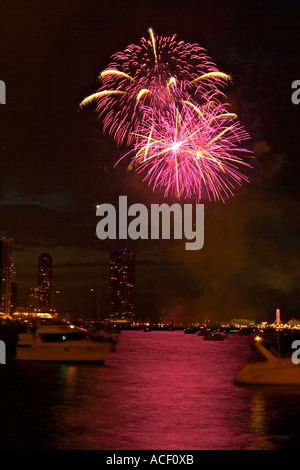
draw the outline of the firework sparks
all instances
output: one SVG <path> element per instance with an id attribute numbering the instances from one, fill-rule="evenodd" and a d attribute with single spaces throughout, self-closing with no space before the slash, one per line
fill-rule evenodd
<path id="1" fill-rule="evenodd" d="M 245 162 L 248 152 L 241 145 L 242 141 L 249 138 L 237 119 L 236 115 L 227 111 L 227 105 L 222 104 L 222 100 L 226 97 L 222 90 L 231 79 L 229 75 L 220 71 L 199 45 L 177 41 L 176 36 L 168 37 L 156 37 L 152 29 L 149 29 L 149 39 L 142 38 L 139 45 L 130 45 L 123 51 L 112 56 L 112 62 L 100 75 L 100 89 L 82 101 L 81 107 L 96 101 L 96 111 L 102 119 L 104 132 L 108 132 L 118 143 L 130 146 L 135 154 L 128 168 L 143 173 L 145 181 L 155 189 L 162 189 L 165 195 L 174 195 L 178 198 L 203 198 L 205 191 L 208 199 L 223 201 L 232 194 L 235 187 L 248 180 L 243 171 L 249 164 Z"/>
<path id="2" fill-rule="evenodd" d="M 161 115 L 153 119 L 145 120 L 136 135 L 137 140 L 135 156 L 131 165 L 138 171 L 145 174 L 144 180 L 155 189 L 159 188 L 164 190 L 164 195 L 172 195 L 178 198 L 191 198 L 195 196 L 198 201 L 202 199 L 205 191 L 207 199 L 225 201 L 225 197 L 232 195 L 235 187 L 245 181 L 249 181 L 242 171 L 242 169 L 251 166 L 243 160 L 247 153 L 245 149 L 240 147 L 241 141 L 250 138 L 239 123 L 235 114 L 227 112 L 222 105 L 216 106 L 211 110 L 197 108 L 196 104 L 184 102 L 181 108 L 175 107 L 166 115 Z"/>
<path id="3" fill-rule="evenodd" d="M 92 94 L 82 101 L 81 107 L 96 101 L 96 111 L 103 120 L 103 130 L 113 136 L 118 144 L 135 145 L 135 132 L 140 123 L 145 117 L 144 106 L 149 106 L 159 112 L 182 100 L 188 100 L 193 96 L 197 102 L 211 100 L 220 95 L 222 86 L 231 79 L 228 75 L 218 70 L 216 66 L 207 55 L 204 49 L 196 44 L 185 43 L 176 39 L 176 35 L 169 37 L 155 37 L 153 30 L 149 29 L 149 39 L 142 38 L 139 45 L 129 45 L 124 52 L 120 52 L 112 56 L 112 60 L 107 69 L 100 74 L 100 87 L 97 93 Z"/>

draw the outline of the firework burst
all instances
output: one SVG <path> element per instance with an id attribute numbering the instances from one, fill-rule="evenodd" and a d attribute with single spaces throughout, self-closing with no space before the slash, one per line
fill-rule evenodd
<path id="1" fill-rule="evenodd" d="M 81 106 L 96 101 L 96 110 L 103 122 L 103 130 L 111 135 L 117 143 L 130 146 L 134 155 L 129 167 L 144 175 L 144 180 L 155 189 L 163 190 L 165 195 L 174 195 L 178 198 L 195 198 L 198 202 L 205 196 L 210 200 L 219 200 L 223 201 L 232 194 L 235 187 L 248 179 L 243 172 L 249 165 L 245 160 L 249 153 L 241 143 L 250 137 L 240 124 L 236 115 L 227 111 L 227 105 L 222 103 L 225 97 L 223 89 L 230 80 L 230 76 L 220 71 L 199 45 L 177 41 L 176 36 L 168 37 L 156 37 L 150 28 L 148 39 L 142 38 L 139 45 L 129 45 L 125 50 L 114 55 L 110 64 L 100 75 L 100 87 L 97 92 L 82 100 Z"/>
<path id="2" fill-rule="evenodd" d="M 114 54 L 108 67 L 100 75 L 100 87 L 97 92 L 89 96 L 82 101 L 81 106 L 85 106 L 92 101 L 96 101 L 96 111 L 103 122 L 103 130 L 113 136 L 117 143 L 131 146 L 135 144 L 135 132 L 141 121 L 145 119 L 145 107 L 149 107 L 160 113 L 183 100 L 194 98 L 198 102 L 216 101 L 222 94 L 221 88 L 231 79 L 228 75 L 218 70 L 216 66 L 207 55 L 205 50 L 198 45 L 177 41 L 176 36 L 168 37 L 155 37 L 153 30 L 149 28 L 149 39 L 142 38 L 139 45 L 129 45 L 124 51 Z"/>
<path id="3" fill-rule="evenodd" d="M 200 108 L 190 102 L 184 102 L 181 107 L 174 107 L 168 112 L 151 119 L 152 109 L 148 110 L 149 116 L 140 127 L 136 135 L 135 155 L 130 166 L 145 175 L 144 180 L 155 189 L 158 188 L 164 190 L 164 195 L 172 195 L 178 198 L 196 198 L 199 202 L 204 196 L 209 199 L 225 201 L 225 197 L 232 195 L 235 187 L 248 179 L 243 172 L 245 168 L 251 166 L 243 159 L 249 152 L 240 145 L 242 141 L 250 137 L 239 123 L 235 114 L 229 112 L 221 105 Z"/>

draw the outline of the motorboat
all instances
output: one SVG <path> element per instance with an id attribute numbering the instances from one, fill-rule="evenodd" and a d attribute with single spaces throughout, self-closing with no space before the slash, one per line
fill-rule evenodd
<path id="1" fill-rule="evenodd" d="M 201 329 L 197 332 L 197 336 L 204 336 L 208 334 L 208 330 L 207 330 L 203 328 L 199 328 Z"/>
<path id="2" fill-rule="evenodd" d="M 184 334 L 197 334 L 195 333 L 199 330 L 195 327 L 192 327 L 188 326 L 188 327 L 184 329 Z"/>
<path id="3" fill-rule="evenodd" d="M 36 326 L 31 326 L 27 332 L 19 334 L 16 346 L 16 360 L 43 361 L 66 362 L 92 362 L 103 363 L 112 349 L 112 343 L 104 339 L 102 341 L 94 340 L 88 336 L 86 329 L 80 328 L 66 322 L 43 322 L 37 321 Z"/>
<path id="4" fill-rule="evenodd" d="M 293 355 L 289 354 L 287 357 L 283 357 L 277 352 L 273 348 L 269 348 L 261 336 L 254 337 L 253 346 L 263 355 L 262 360 L 254 361 L 252 360 L 245 364 L 235 378 L 234 383 L 238 385 L 300 385 L 300 366 L 293 359 Z"/>
<path id="5" fill-rule="evenodd" d="M 227 336 L 227 334 L 224 335 L 224 334 L 217 332 L 210 332 L 212 333 L 208 333 L 203 336 L 203 340 L 218 341 L 220 341 L 224 340 Z"/>

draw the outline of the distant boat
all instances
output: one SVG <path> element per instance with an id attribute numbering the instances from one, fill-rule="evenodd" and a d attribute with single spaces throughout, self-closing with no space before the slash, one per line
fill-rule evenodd
<path id="1" fill-rule="evenodd" d="M 265 347 L 264 343 L 261 337 L 255 337 L 253 344 L 264 356 L 264 360 L 260 361 L 251 361 L 244 365 L 243 367 L 234 379 L 234 383 L 238 385 L 300 385 L 300 365 L 293 364 L 291 356 L 287 357 L 281 357 Z"/>
<path id="2" fill-rule="evenodd" d="M 225 339 L 227 337 L 227 333 L 226 335 L 216 332 L 212 332 L 212 333 L 207 334 L 203 336 L 203 340 L 217 341 L 221 341 Z"/>
<path id="3" fill-rule="evenodd" d="M 204 336 L 208 334 L 207 330 L 205 329 L 200 328 L 202 329 L 198 330 L 197 335 L 198 336 Z"/>
<path id="4" fill-rule="evenodd" d="M 144 327 L 143 331 L 146 332 L 151 332 L 151 330 L 150 326 L 145 326 L 147 327 Z"/>
<path id="5" fill-rule="evenodd" d="M 195 333 L 199 330 L 197 328 L 193 327 L 188 327 L 184 329 L 184 334 L 197 334 Z"/>
<path id="6" fill-rule="evenodd" d="M 28 332 L 19 334 L 16 349 L 16 359 L 19 360 L 57 362 L 92 362 L 103 363 L 112 349 L 113 344 L 109 341 L 104 340 L 102 341 L 95 341 L 87 335 L 87 330 L 76 327 L 66 322 L 55 322 L 53 323 L 38 323 L 36 327 Z"/>
<path id="7" fill-rule="evenodd" d="M 250 335 L 255 331 L 254 328 L 250 327 L 241 327 L 239 331 L 239 335 Z"/>

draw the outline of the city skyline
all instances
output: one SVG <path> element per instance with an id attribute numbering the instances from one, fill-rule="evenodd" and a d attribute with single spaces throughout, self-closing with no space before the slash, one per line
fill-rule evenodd
<path id="1" fill-rule="evenodd" d="M 0 312 L 2 312 L 6 315 L 10 315 L 12 304 L 12 291 L 13 273 L 12 250 L 12 246 L 13 240 L 10 238 L 0 237 L 0 302 Z"/>
<path id="2" fill-rule="evenodd" d="M 14 262 L 13 255 L 13 238 L 0 237 L 0 300 L 0 310 L 1 314 L 8 317 L 12 315 L 16 312 L 33 312 L 35 311 L 48 312 L 52 310 L 53 299 L 52 280 L 52 256 L 48 253 L 40 253 L 37 265 L 37 281 L 36 286 L 30 288 L 26 299 L 19 299 L 18 294 L 17 268 Z"/>
<path id="3" fill-rule="evenodd" d="M 297 316 L 299 311 L 299 265 L 295 262 L 299 253 L 298 206 L 299 202 L 298 163 L 299 134 L 297 128 L 300 108 L 291 101 L 292 83 L 298 78 L 297 59 L 297 15 L 300 7 L 294 2 L 275 2 L 269 9 L 256 2 L 250 4 L 230 1 L 226 6 L 215 0 L 211 3 L 187 4 L 182 11 L 160 4 L 156 8 L 133 2 L 129 12 L 123 2 L 116 2 L 113 13 L 110 5 L 93 1 L 87 5 L 53 1 L 46 11 L 31 2 L 10 6 L 8 2 L 2 4 L 0 21 L 3 47 L 1 77 L 6 85 L 6 103 L 0 107 L 1 119 L 1 173 L 0 234 L 14 239 L 14 261 L 17 269 L 19 298 L 25 300 L 36 279 L 36 260 L 40 252 L 51 252 L 53 259 L 53 288 L 56 306 L 63 310 L 82 311 L 88 308 L 92 289 L 96 290 L 98 273 L 101 287 L 100 305 L 102 313 L 108 310 L 108 276 L 110 251 L 126 246 L 136 252 L 136 315 L 189 320 L 207 318 L 240 317 L 259 318 L 272 317 L 276 308 L 281 308 L 282 318 Z M 205 201 L 205 233 L 203 249 L 188 254 L 179 241 L 126 240 L 102 241 L 98 250 L 96 236 L 96 206 L 103 203 L 115 204 L 119 196 L 127 194 L 129 204 L 173 203 L 172 199 L 150 190 L 136 174 L 127 170 L 127 164 L 113 167 L 123 153 L 102 130 L 93 106 L 79 111 L 79 103 L 97 87 L 99 72 L 105 68 L 112 54 L 146 35 L 150 26 L 159 36 L 177 34 L 178 39 L 202 45 L 221 70 L 233 76 L 227 100 L 251 136 L 250 148 L 255 156 L 249 184 L 243 186 L 224 204 Z"/>

